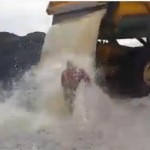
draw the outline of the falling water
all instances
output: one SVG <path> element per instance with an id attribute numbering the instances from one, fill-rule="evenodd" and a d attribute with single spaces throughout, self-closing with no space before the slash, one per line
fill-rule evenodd
<path id="1" fill-rule="evenodd" d="M 73 114 L 70 114 L 63 98 L 62 93 L 62 88 L 60 82 L 61 73 L 65 66 L 66 60 L 71 59 L 75 63 L 86 70 L 92 78 L 95 75 L 91 65 L 92 63 L 92 50 L 88 49 L 94 49 L 94 45 L 92 45 L 96 37 L 93 33 L 97 33 L 97 28 L 92 29 L 91 19 L 89 22 L 90 15 L 82 19 L 72 23 L 74 30 L 70 29 L 67 23 L 53 26 L 47 35 L 43 49 L 43 53 L 39 65 L 34 67 L 24 75 L 24 76 L 19 82 L 15 83 L 13 91 L 9 92 L 1 89 L 0 98 L 1 101 L 0 106 L 0 150 L 71 150 L 100 150 L 98 149 L 107 150 L 149 150 L 150 126 L 149 113 L 150 115 L 150 106 L 149 97 L 145 97 L 141 99 L 132 99 L 125 101 L 120 101 L 120 99 L 112 99 L 106 94 L 93 82 L 90 87 L 85 86 L 84 83 L 81 83 L 76 94 Z M 79 40 L 76 36 L 80 36 L 80 29 L 84 33 L 88 31 L 88 36 L 84 34 L 87 39 L 83 39 L 90 42 L 83 45 L 82 43 L 83 37 Z M 91 13 L 92 22 L 98 25 L 99 23 L 96 17 L 100 16 L 100 12 Z M 66 29 L 68 34 L 63 34 L 63 37 L 59 34 L 66 31 Z M 65 45 L 71 36 L 72 38 L 67 46 Z M 81 26 L 77 27 L 78 22 L 80 22 Z M 74 35 L 69 35 L 69 32 L 74 33 Z M 87 26 L 85 30 L 85 22 Z M 94 39 L 92 42 L 90 38 Z"/>

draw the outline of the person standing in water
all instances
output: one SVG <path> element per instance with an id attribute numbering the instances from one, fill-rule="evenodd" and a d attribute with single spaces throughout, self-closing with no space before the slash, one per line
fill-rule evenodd
<path id="1" fill-rule="evenodd" d="M 63 89 L 64 96 L 65 100 L 69 106 L 72 112 L 73 106 L 73 102 L 75 97 L 75 93 L 80 83 L 81 82 L 85 82 L 90 84 L 90 78 L 86 72 L 85 73 L 84 69 L 79 68 L 74 65 L 73 64 L 71 61 L 67 61 L 66 69 L 62 72 L 61 78 L 61 82 Z"/>

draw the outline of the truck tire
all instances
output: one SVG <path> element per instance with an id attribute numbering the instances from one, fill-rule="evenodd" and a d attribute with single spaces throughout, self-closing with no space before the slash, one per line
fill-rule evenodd
<path id="1" fill-rule="evenodd" d="M 116 64 L 118 67 L 119 68 L 114 78 L 106 78 L 105 74 L 104 76 L 105 80 L 101 80 L 101 78 L 99 74 L 97 75 L 96 73 L 96 80 L 97 84 L 101 87 L 106 86 L 109 94 L 110 95 L 118 96 L 117 95 L 125 97 L 139 98 L 148 95 L 150 92 L 150 49 L 147 47 L 135 47 L 137 48 L 132 48 L 128 49 L 126 53 L 118 58 Z M 96 58 L 96 70 L 100 68 L 101 68 L 101 64 L 99 58 Z"/>
<path id="2" fill-rule="evenodd" d="M 133 69 L 132 74 L 133 72 L 132 76 L 133 80 L 133 93 L 135 97 L 140 97 L 148 95 L 150 92 L 150 49 L 146 48 L 141 49 L 137 54 L 135 51 L 135 54 L 133 58 Z"/>

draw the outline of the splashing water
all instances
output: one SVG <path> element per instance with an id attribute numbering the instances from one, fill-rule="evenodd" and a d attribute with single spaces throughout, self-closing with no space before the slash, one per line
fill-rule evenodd
<path id="1" fill-rule="evenodd" d="M 149 150 L 150 126 L 149 113 L 150 115 L 150 107 L 149 96 L 141 99 L 132 99 L 127 101 L 113 100 L 111 99 L 93 82 L 90 87 L 86 87 L 83 82 L 81 83 L 76 94 L 76 97 L 74 105 L 74 113 L 70 115 L 62 95 L 62 89 L 60 83 L 60 78 L 62 70 L 65 68 L 66 60 L 71 59 L 78 65 L 86 70 L 93 78 L 94 72 L 91 66 L 92 62 L 91 53 L 90 49 L 94 49 L 91 42 L 88 46 L 78 42 L 79 47 L 70 47 L 74 44 L 75 38 L 67 49 L 61 49 L 65 46 L 56 42 L 54 36 L 57 35 L 57 40 L 60 42 L 58 29 L 65 32 L 68 28 L 68 24 L 65 22 L 64 24 L 58 25 L 51 28 L 45 40 L 41 61 L 38 66 L 33 67 L 30 71 L 25 74 L 21 81 L 15 83 L 14 90 L 10 93 L 1 89 L 0 100 L 1 101 L 0 106 L 0 150 L 21 150 L 92 150 L 134 150 L 132 149 L 141 150 Z M 80 20 L 81 25 L 87 25 L 89 38 L 84 41 L 88 41 L 97 37 L 90 34 L 98 31 L 92 29 L 90 21 L 86 18 L 73 22 L 74 30 L 78 31 L 75 25 Z M 100 12 L 91 13 L 92 22 L 98 26 L 97 16 L 98 18 L 100 16 Z M 70 35 L 65 34 L 63 44 L 67 41 Z M 80 33 L 80 30 L 84 32 L 84 28 L 80 25 L 78 34 Z M 84 52 L 79 50 L 76 54 L 76 50 L 83 48 Z M 77 39 L 79 35 L 75 35 Z"/>

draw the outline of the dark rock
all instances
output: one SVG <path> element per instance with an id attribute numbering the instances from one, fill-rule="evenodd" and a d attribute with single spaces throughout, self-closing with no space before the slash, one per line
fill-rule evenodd
<path id="1" fill-rule="evenodd" d="M 0 82 L 2 82 L 5 84 L 6 84 L 14 79 L 19 78 L 24 74 L 24 72 L 30 69 L 32 65 L 36 65 L 39 61 L 40 60 L 41 52 L 45 37 L 45 33 L 41 32 L 36 32 L 28 34 L 25 36 L 18 36 L 14 34 L 6 32 L 0 32 Z"/>

